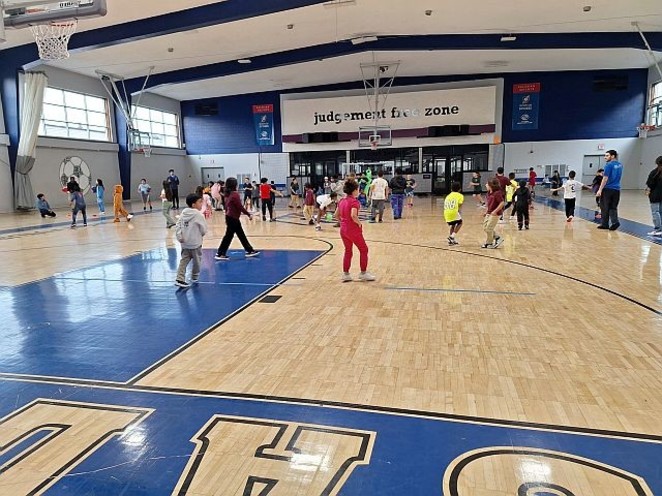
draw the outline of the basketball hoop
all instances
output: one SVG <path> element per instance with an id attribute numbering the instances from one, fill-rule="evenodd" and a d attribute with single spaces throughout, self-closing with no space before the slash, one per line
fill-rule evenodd
<path id="1" fill-rule="evenodd" d="M 76 18 L 62 22 L 53 22 L 46 24 L 31 25 L 30 28 L 38 45 L 39 55 L 42 60 L 61 60 L 69 58 L 68 45 L 69 40 L 76 30 L 78 22 Z"/>
<path id="2" fill-rule="evenodd" d="M 370 136 L 370 147 L 372 151 L 373 151 L 377 150 L 381 141 L 381 137 L 379 134 L 375 134 Z"/>
<path id="3" fill-rule="evenodd" d="M 642 123 L 642 124 L 637 127 L 638 133 L 638 137 L 642 139 L 647 138 L 648 134 L 648 132 L 652 131 L 656 129 L 656 127 L 652 125 L 647 125 Z"/>
<path id="4" fill-rule="evenodd" d="M 141 148 L 136 148 L 135 151 L 142 154 L 147 158 L 151 157 L 151 147 L 143 147 Z"/>

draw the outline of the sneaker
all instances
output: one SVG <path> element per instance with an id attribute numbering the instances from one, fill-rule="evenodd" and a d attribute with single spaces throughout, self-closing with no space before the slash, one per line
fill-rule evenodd
<path id="1" fill-rule="evenodd" d="M 199 283 L 199 279 L 197 278 L 192 278 L 191 281 L 190 285 L 194 285 Z"/>
<path id="2" fill-rule="evenodd" d="M 340 227 L 340 223 L 334 223 L 333 226 L 334 227 L 338 228 Z"/>
<path id="3" fill-rule="evenodd" d="M 270 222 L 274 222 L 275 220 L 275 218 L 270 218 L 269 220 Z"/>
<path id="4" fill-rule="evenodd" d="M 607 226 L 605 226 L 601 224 L 602 225 L 597 226 L 597 229 L 606 230 L 610 228 Z"/>
<path id="5" fill-rule="evenodd" d="M 620 222 L 616 222 L 618 223 L 612 224 L 609 228 L 609 230 L 613 231 L 617 230 L 620 226 Z"/>
<path id="6" fill-rule="evenodd" d="M 322 229 L 323 228 L 319 225 L 317 225 L 316 227 L 315 225 L 315 230 L 317 231 L 321 231 Z"/>
<path id="7" fill-rule="evenodd" d="M 309 226 L 310 225 L 314 225 L 314 221 L 312 219 L 308 221 Z"/>
<path id="8" fill-rule="evenodd" d="M 376 220 L 375 219 L 371 219 L 367 222 L 372 223 L 376 223 Z"/>
<path id="9" fill-rule="evenodd" d="M 521 231 L 523 228 L 523 226 L 519 225 L 518 227 L 518 231 L 519 229 Z"/>
<path id="10" fill-rule="evenodd" d="M 493 248 L 496 248 L 500 247 L 503 242 L 503 239 L 499 237 L 497 238 L 496 238 L 493 244 Z"/>
<path id="11" fill-rule="evenodd" d="M 85 223 L 84 222 L 83 227 L 87 227 L 87 225 L 89 224 Z"/>
<path id="12" fill-rule="evenodd" d="M 349 282 L 353 281 L 353 279 L 350 273 L 348 272 L 343 272 L 343 273 L 341 277 L 341 282 Z"/>
<path id="13" fill-rule="evenodd" d="M 150 213 L 153 209 L 154 208 L 150 205 L 149 207 L 150 211 Z"/>
<path id="14" fill-rule="evenodd" d="M 376 279 L 376 277 L 370 273 L 368 272 L 361 272 L 359 275 L 359 280 L 362 281 L 375 281 Z"/>
<path id="15" fill-rule="evenodd" d="M 529 225 L 526 225 L 525 228 L 525 230 L 529 230 Z"/>
<path id="16" fill-rule="evenodd" d="M 71 224 L 71 226 L 69 226 L 73 229 L 75 229 L 77 227 L 76 224 Z"/>
<path id="17" fill-rule="evenodd" d="M 134 216 L 134 214 L 128 214 L 127 217 L 127 221 L 130 221 Z"/>
<path id="18" fill-rule="evenodd" d="M 247 258 L 254 257 L 260 254 L 260 252 L 255 250 L 251 250 L 253 251 L 247 252 L 245 253 L 245 257 Z"/>
<path id="19" fill-rule="evenodd" d="M 187 282 L 178 280 L 176 280 L 175 285 L 181 288 L 188 288 L 191 286 Z"/>
<path id="20" fill-rule="evenodd" d="M 572 221 L 572 217 L 571 216 L 567 218 L 566 221 L 566 222 L 570 222 Z"/>
<path id="21" fill-rule="evenodd" d="M 484 248 L 485 249 L 489 248 L 493 248 L 493 244 L 483 243 L 485 244 L 480 245 L 480 248 Z"/>
<path id="22" fill-rule="evenodd" d="M 146 207 L 143 207 L 143 211 L 145 212 L 146 211 Z"/>
<path id="23" fill-rule="evenodd" d="M 265 221 L 266 221 L 266 216 L 262 216 L 262 220 Z"/>
<path id="24" fill-rule="evenodd" d="M 220 260 L 225 261 L 230 260 L 230 257 L 226 255 L 220 255 L 218 254 L 214 256 L 215 261 L 216 260 Z"/>
<path id="25" fill-rule="evenodd" d="M 653 236 L 662 236 L 662 230 L 658 230 L 660 231 L 656 231 L 654 235 L 653 233 Z"/>
<path id="26" fill-rule="evenodd" d="M 447 239 L 449 244 L 453 244 L 454 238 L 452 236 L 448 236 Z"/>
<path id="27" fill-rule="evenodd" d="M 384 220 L 380 219 L 379 218 L 378 223 L 382 223 L 383 221 Z"/>
<path id="28" fill-rule="evenodd" d="M 654 230 L 647 233 L 648 236 L 655 236 L 660 235 L 661 232 L 662 234 L 662 231 Z"/>

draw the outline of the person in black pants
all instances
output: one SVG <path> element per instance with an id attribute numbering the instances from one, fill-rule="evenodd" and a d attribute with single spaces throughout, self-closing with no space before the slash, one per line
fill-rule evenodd
<path id="1" fill-rule="evenodd" d="M 603 178 L 599 189 L 596 194 L 601 200 L 601 205 L 602 215 L 601 224 L 597 229 L 602 229 L 617 230 L 620 226 L 620 222 L 618 216 L 618 206 L 620 199 L 621 179 L 623 171 L 623 166 L 618 160 L 618 153 L 614 150 L 608 150 L 605 154 L 606 164 L 604 168 Z"/>
<path id="2" fill-rule="evenodd" d="M 226 261 L 230 259 L 226 253 L 236 233 L 245 251 L 245 257 L 254 257 L 260 253 L 253 249 L 244 232 L 240 219 L 242 213 L 246 215 L 251 219 L 251 215 L 244 207 L 237 191 L 237 179 L 233 177 L 227 179 L 225 183 L 226 193 L 225 209 L 226 215 L 225 219 L 226 223 L 226 232 L 218 248 L 217 253 L 214 258 L 218 260 Z"/>
<path id="3" fill-rule="evenodd" d="M 173 209 L 179 209 L 179 196 L 178 187 L 180 183 L 179 178 L 175 174 L 173 169 L 169 169 L 169 175 L 166 180 L 169 186 L 172 193 L 173 201 Z"/>

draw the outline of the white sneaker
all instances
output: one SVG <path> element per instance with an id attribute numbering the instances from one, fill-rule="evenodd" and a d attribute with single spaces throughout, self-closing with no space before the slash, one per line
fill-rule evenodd
<path id="1" fill-rule="evenodd" d="M 342 282 L 349 282 L 353 281 L 353 279 L 350 273 L 346 272 L 343 272 L 341 279 Z"/>
<path id="2" fill-rule="evenodd" d="M 658 231 L 657 231 L 652 235 L 655 236 L 662 236 L 662 230 Z"/>
<path id="3" fill-rule="evenodd" d="M 656 236 L 660 235 L 661 232 L 662 234 L 662 231 L 661 231 L 654 230 L 647 233 L 648 236 Z"/>
<path id="4" fill-rule="evenodd" d="M 359 280 L 362 281 L 375 281 L 376 279 L 376 277 L 370 273 L 368 272 L 361 272 L 359 275 Z"/>

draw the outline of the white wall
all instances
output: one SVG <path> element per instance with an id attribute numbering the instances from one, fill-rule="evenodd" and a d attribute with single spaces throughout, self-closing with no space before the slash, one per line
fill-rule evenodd
<path id="1" fill-rule="evenodd" d="M 138 153 L 132 153 L 131 194 L 132 199 L 140 198 L 137 188 L 141 178 L 145 178 L 156 194 L 152 194 L 152 199 L 157 198 L 162 187 L 162 183 L 168 175 L 169 169 L 173 169 L 180 180 L 180 198 L 193 191 L 200 183 L 200 173 L 187 159 L 184 150 L 175 150 L 153 149 L 150 158 Z"/>
<path id="2" fill-rule="evenodd" d="M 116 144 L 45 138 L 39 138 L 37 144 L 36 161 L 30 176 L 34 193 L 45 193 L 52 207 L 66 207 L 68 203 L 68 195 L 61 191 L 60 172 L 60 165 L 66 157 L 74 156 L 82 158 L 88 166 L 90 171 L 92 184 L 98 177 L 103 180 L 107 190 L 106 201 L 111 201 L 110 192 L 113 184 L 119 184 L 120 180 L 118 162 L 118 148 Z M 88 193 L 86 199 L 88 203 L 95 201 L 92 193 Z"/>
<path id="3" fill-rule="evenodd" d="M 198 155 L 187 156 L 186 159 L 199 178 L 201 178 L 201 169 L 222 167 L 224 168 L 225 178 L 246 174 L 251 174 L 252 180 L 260 181 L 260 175 L 281 184 L 286 183 L 286 179 L 289 175 L 289 153 L 260 154 L 252 153 L 250 154 L 232 154 Z"/>
<path id="4" fill-rule="evenodd" d="M 505 143 L 505 163 L 504 168 L 507 173 L 517 169 L 527 169 L 532 166 L 538 175 L 543 177 L 544 165 L 565 164 L 569 165 L 571 170 L 575 170 L 579 178 L 582 174 L 583 159 L 585 155 L 602 155 L 607 149 L 616 149 L 619 153 L 619 159 L 624 165 L 622 184 L 623 189 L 641 189 L 640 177 L 641 167 L 640 163 L 642 140 L 635 138 L 621 138 L 619 139 L 584 140 L 515 143 Z"/>

